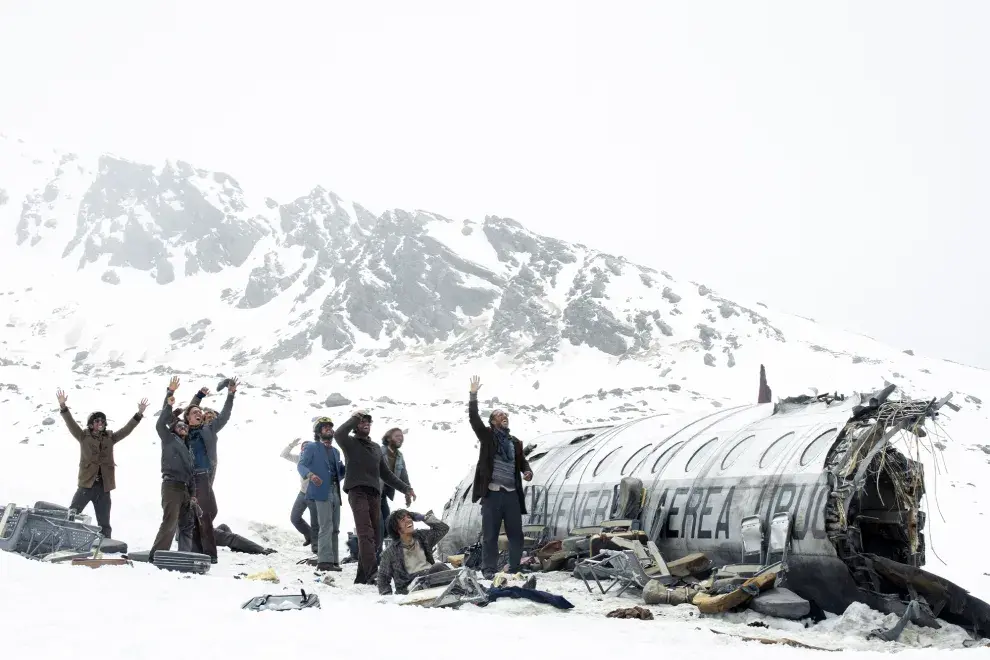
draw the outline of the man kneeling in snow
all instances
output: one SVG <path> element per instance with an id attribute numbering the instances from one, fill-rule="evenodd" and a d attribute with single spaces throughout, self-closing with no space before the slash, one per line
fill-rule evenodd
<path id="1" fill-rule="evenodd" d="M 398 509 L 390 514 L 385 526 L 388 534 L 393 541 L 382 554 L 378 571 L 377 582 L 379 593 L 385 595 L 392 593 L 391 581 L 395 581 L 395 592 L 399 594 L 407 594 L 409 584 L 418 576 L 449 569 L 446 564 L 435 562 L 432 552 L 433 548 L 449 532 L 449 526 L 435 517 L 431 510 L 426 516 L 403 509 Z M 425 522 L 430 528 L 425 530 L 416 530 L 413 522 Z"/>

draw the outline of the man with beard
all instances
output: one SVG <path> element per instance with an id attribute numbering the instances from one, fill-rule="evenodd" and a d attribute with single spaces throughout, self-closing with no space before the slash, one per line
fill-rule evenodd
<path id="1" fill-rule="evenodd" d="M 358 410 L 336 430 L 333 438 L 343 452 L 347 467 L 343 488 L 348 497 L 355 523 L 359 549 L 359 565 L 354 584 L 374 584 L 376 576 L 376 550 L 380 543 L 381 481 L 414 500 L 415 494 L 412 488 L 397 477 L 388 467 L 380 445 L 369 438 L 373 418 L 366 411 Z"/>
<path id="2" fill-rule="evenodd" d="M 520 441 L 510 434 L 508 414 L 499 408 L 491 413 L 488 427 L 484 424 L 479 415 L 477 394 L 481 386 L 479 376 L 473 376 L 470 383 L 469 406 L 469 422 L 479 442 L 479 454 L 472 492 L 472 502 L 482 501 L 482 549 L 483 577 L 491 579 L 497 568 L 499 532 L 503 522 L 509 544 L 509 573 L 519 572 L 523 544 L 522 515 L 526 513 L 522 480 L 530 481 L 533 476 Z"/>
<path id="3" fill-rule="evenodd" d="M 390 470 L 402 481 L 411 485 L 404 457 L 400 449 L 404 442 L 404 435 L 402 430 L 398 428 L 392 428 L 387 431 L 382 439 L 383 454 Z M 381 487 L 381 515 L 379 528 L 382 530 L 379 537 L 380 542 L 377 548 L 377 553 L 380 558 L 385 536 L 384 530 L 385 522 L 389 518 L 390 510 L 388 501 L 394 499 L 395 489 L 382 482 Z M 405 499 L 406 508 L 411 505 L 411 498 L 406 494 Z"/>
<path id="4" fill-rule="evenodd" d="M 192 493 L 195 462 L 192 453 L 186 443 L 188 432 L 188 424 L 180 419 L 175 420 L 172 406 L 175 392 L 179 386 L 179 378 L 173 376 L 169 384 L 165 401 L 156 425 L 156 430 L 161 441 L 162 503 L 163 514 L 162 521 L 149 555 L 149 560 L 153 561 L 155 553 L 160 550 L 168 550 L 179 524 L 188 525 L 193 521 L 189 511 L 198 505 Z"/>
<path id="5" fill-rule="evenodd" d="M 211 422 L 206 423 L 202 409 L 198 405 L 202 398 L 209 394 L 209 389 L 204 387 L 199 392 L 185 412 L 184 419 L 188 426 L 186 442 L 194 457 L 194 496 L 198 502 L 202 516 L 197 509 L 193 524 L 183 525 L 178 538 L 180 551 L 194 551 L 208 554 L 215 564 L 217 560 L 217 550 L 213 527 L 213 523 L 217 515 L 218 508 L 212 486 L 217 453 L 217 433 L 229 420 L 237 384 L 237 380 L 232 378 L 227 380 L 228 388 L 228 395 L 220 415 Z"/>
<path id="6" fill-rule="evenodd" d="M 333 421 L 328 417 L 319 417 L 314 424 L 314 442 L 310 443 L 304 448 L 297 467 L 300 476 L 308 480 L 306 499 L 315 503 L 319 527 L 318 538 L 313 540 L 317 550 L 317 571 L 341 571 L 338 546 L 341 499 L 340 490 L 340 483 L 348 472 L 341 462 L 338 450 L 332 446 L 333 436 Z"/>
<path id="7" fill-rule="evenodd" d="M 218 462 L 217 447 L 217 435 L 229 421 L 233 402 L 233 395 L 237 387 L 237 380 L 233 378 L 225 378 L 218 385 L 218 390 L 227 389 L 228 394 L 223 407 L 218 415 L 212 408 L 205 408 L 201 406 L 202 400 L 211 393 L 208 387 L 204 387 L 195 394 L 186 410 L 187 415 L 192 410 L 197 408 L 200 412 L 202 425 L 206 431 L 204 437 L 205 444 L 210 461 L 209 481 L 212 487 L 215 480 Z M 196 424 L 190 424 L 190 428 L 194 428 Z M 215 511 L 211 520 L 215 519 Z"/>
<path id="8" fill-rule="evenodd" d="M 114 446 L 129 435 L 139 423 L 148 404 L 148 399 L 142 399 L 138 406 L 138 410 L 124 426 L 115 432 L 106 429 L 106 415 L 101 412 L 94 412 L 88 416 L 86 430 L 81 429 L 66 406 L 67 395 L 60 388 L 56 393 L 61 415 L 70 433 L 80 443 L 80 456 L 76 490 L 69 507 L 80 514 L 89 503 L 93 504 L 96 519 L 104 537 L 110 539 L 112 531 L 110 521 L 111 493 L 115 488 Z"/>

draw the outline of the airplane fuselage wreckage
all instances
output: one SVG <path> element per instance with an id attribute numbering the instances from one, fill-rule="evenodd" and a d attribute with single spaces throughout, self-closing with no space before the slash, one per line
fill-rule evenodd
<path id="1" fill-rule="evenodd" d="M 891 400 L 894 385 L 874 394 L 850 396 L 828 395 L 795 397 L 772 403 L 761 378 L 760 403 L 677 417 L 661 414 L 619 424 L 553 432 L 532 440 L 526 451 L 535 476 L 525 487 L 525 529 L 540 528 L 542 541 L 568 538 L 570 530 L 600 526 L 606 521 L 624 518 L 646 533 L 667 561 L 703 552 L 715 566 L 782 563 L 788 588 L 826 612 L 840 613 L 857 600 L 885 613 L 894 613 L 921 625 L 938 627 L 937 618 L 965 627 L 984 637 L 990 636 L 990 607 L 961 588 L 920 568 L 925 565 L 925 480 L 918 453 L 927 449 L 925 426 L 949 400 Z M 445 507 L 443 518 L 452 528 L 440 549 L 455 552 L 480 540 L 481 507 L 471 502 L 473 468 Z"/>

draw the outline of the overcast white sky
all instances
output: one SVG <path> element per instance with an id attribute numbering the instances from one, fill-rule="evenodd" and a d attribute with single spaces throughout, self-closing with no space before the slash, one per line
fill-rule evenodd
<path id="1" fill-rule="evenodd" d="M 497 2 L 237 2 L 172 0 L 74 1 L 3 0 L 0 4 L 0 130 L 68 149 L 106 151 L 159 164 L 167 156 L 226 172 L 284 202 L 320 184 L 379 212 L 391 207 L 430 209 L 456 219 L 511 216 L 534 230 L 593 246 L 713 287 L 918 351 L 990 368 L 985 286 L 990 280 L 987 180 L 990 169 L 989 3 L 985 2 Z"/>

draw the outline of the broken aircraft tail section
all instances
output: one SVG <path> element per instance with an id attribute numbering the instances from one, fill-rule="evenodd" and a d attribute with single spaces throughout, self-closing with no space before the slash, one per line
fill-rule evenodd
<path id="1" fill-rule="evenodd" d="M 761 363 L 760 370 L 760 377 L 758 397 L 758 404 L 770 403 L 772 399 L 772 391 L 768 385 L 765 367 Z"/>

